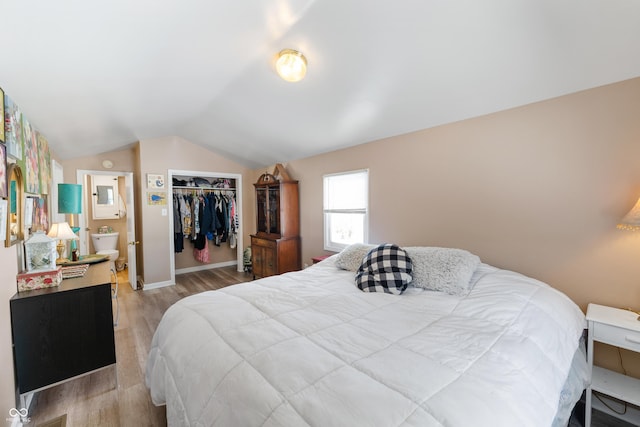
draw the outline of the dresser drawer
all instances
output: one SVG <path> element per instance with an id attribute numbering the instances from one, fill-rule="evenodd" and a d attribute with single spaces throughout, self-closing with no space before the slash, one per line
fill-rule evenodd
<path id="1" fill-rule="evenodd" d="M 271 249 L 276 249 L 277 243 L 276 241 L 272 240 L 257 238 L 252 236 L 251 241 L 251 245 L 254 246 L 259 246 Z"/>
<path id="2" fill-rule="evenodd" d="M 640 352 L 640 332 L 623 328 L 616 326 L 594 322 L 593 327 L 593 339 L 597 341 L 638 352 Z"/>

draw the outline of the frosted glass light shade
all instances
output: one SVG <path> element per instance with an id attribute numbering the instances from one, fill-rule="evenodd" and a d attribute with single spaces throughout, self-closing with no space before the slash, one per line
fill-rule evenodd
<path id="1" fill-rule="evenodd" d="M 276 69 L 281 78 L 290 82 L 296 82 L 302 80 L 306 74 L 307 68 L 307 61 L 305 57 L 302 53 L 292 49 L 285 49 L 280 51 L 276 63 Z"/>
<path id="2" fill-rule="evenodd" d="M 637 231 L 640 230 L 640 198 L 634 206 L 622 219 L 618 225 L 617 223 L 617 228 L 627 230 Z"/>
<path id="3" fill-rule="evenodd" d="M 58 184 L 58 213 L 78 214 L 82 212 L 82 185 L 78 184 Z"/>

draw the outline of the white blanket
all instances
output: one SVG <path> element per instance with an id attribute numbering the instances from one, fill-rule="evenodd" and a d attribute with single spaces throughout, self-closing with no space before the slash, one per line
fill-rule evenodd
<path id="1" fill-rule="evenodd" d="M 146 379 L 154 404 L 167 404 L 168 425 L 265 426 L 551 426 L 557 410 L 560 394 L 585 324 L 584 315 L 569 298 L 545 284 L 519 274 L 482 264 L 473 276 L 474 287 L 467 296 L 459 297 L 410 287 L 403 296 L 362 292 L 354 285 L 354 273 L 337 269 L 330 258 L 305 270 L 232 286 L 188 297 L 173 305 L 165 314 L 155 334 L 146 368 Z"/>

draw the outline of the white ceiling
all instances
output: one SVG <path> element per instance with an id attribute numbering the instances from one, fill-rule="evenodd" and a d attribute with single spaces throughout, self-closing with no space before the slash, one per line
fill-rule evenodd
<path id="1" fill-rule="evenodd" d="M 589 88 L 640 76 L 640 0 L 225 0 L 19 0 L 0 0 L 0 84 L 38 130 L 45 134 L 56 154 L 62 159 L 90 155 L 122 148 L 142 139 L 175 135 L 199 144 L 251 167 L 259 167 L 477 116 Z M 274 55 L 283 48 L 300 49 L 308 59 L 308 76 L 300 83 L 283 82 L 274 71 Z"/>

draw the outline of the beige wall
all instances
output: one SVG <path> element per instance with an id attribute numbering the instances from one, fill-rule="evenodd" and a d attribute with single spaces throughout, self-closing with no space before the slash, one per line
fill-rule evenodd
<path id="1" fill-rule="evenodd" d="M 375 242 L 464 248 L 480 256 L 484 262 L 523 273 L 544 281 L 564 292 L 585 310 L 589 302 L 640 309 L 640 234 L 616 230 L 615 224 L 633 205 L 640 195 L 640 82 L 640 78 L 477 118 L 291 162 L 285 165 L 292 176 L 300 181 L 301 218 L 303 263 L 310 263 L 312 256 L 324 253 L 322 235 L 322 174 L 368 168 L 370 173 L 370 241 Z M 640 363 L 634 362 L 635 370 L 626 368 L 640 376 Z"/>
<path id="2" fill-rule="evenodd" d="M 122 172 L 136 172 L 137 168 L 137 164 L 135 160 L 135 146 L 126 149 L 107 152 L 93 156 L 84 157 L 65 160 L 60 162 L 64 169 L 64 183 L 76 183 L 76 174 L 77 170 L 113 171 Z M 103 160 L 111 160 L 113 163 L 113 168 L 109 169 L 105 169 L 102 165 Z"/>
<path id="3" fill-rule="evenodd" d="M 590 302 L 640 308 L 640 233 L 623 232 L 615 228 L 616 223 L 633 205 L 640 194 L 640 78 L 490 115 L 291 162 L 286 165 L 292 176 L 300 181 L 303 257 L 306 262 L 322 251 L 322 174 L 366 168 L 370 170 L 370 241 L 375 242 L 393 242 L 403 245 L 435 245 L 465 248 L 477 254 L 487 263 L 521 272 L 546 281 L 566 293 L 583 308 Z"/>
<path id="4" fill-rule="evenodd" d="M 211 151 L 178 137 L 167 137 L 157 139 L 141 140 L 139 144 L 140 174 L 140 183 L 143 189 L 139 194 L 141 201 L 141 212 L 142 228 L 141 233 L 142 254 L 144 266 L 144 283 L 163 283 L 171 280 L 170 269 L 170 258 L 175 256 L 169 250 L 169 240 L 172 236 L 169 229 L 169 216 L 161 216 L 161 210 L 169 206 L 160 206 L 146 205 L 146 182 L 142 182 L 147 174 L 163 174 L 166 180 L 169 169 L 191 171 L 231 173 L 244 176 L 250 174 L 250 170 Z M 248 196 L 244 190 L 242 204 L 246 207 L 247 201 L 251 203 L 252 192 Z M 243 217 L 243 229 L 246 230 L 247 219 Z M 190 249 L 187 243 L 186 250 Z M 225 260 L 221 257 L 220 262 Z"/>

